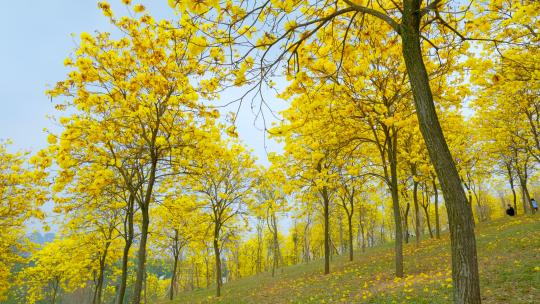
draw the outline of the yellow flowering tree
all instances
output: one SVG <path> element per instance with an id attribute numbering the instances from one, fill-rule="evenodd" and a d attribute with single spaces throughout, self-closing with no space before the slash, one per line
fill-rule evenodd
<path id="1" fill-rule="evenodd" d="M 175 30 L 172 23 L 165 21 L 157 22 L 139 6 L 132 7 L 137 15 L 132 18 L 125 17 L 115 18 L 108 3 L 99 3 L 100 7 L 113 25 L 124 35 L 118 39 L 113 39 L 109 33 L 98 33 L 93 36 L 86 33 L 81 34 L 80 43 L 73 58 L 68 58 L 65 63 L 71 70 L 64 81 L 60 81 L 47 93 L 52 97 L 64 97 L 65 101 L 56 106 L 61 110 L 65 110 L 67 114 L 59 120 L 64 130 L 51 148 L 60 169 L 56 182 L 56 191 L 62 191 L 64 186 L 86 176 L 92 175 L 92 181 L 84 191 L 97 194 L 113 180 L 120 180 L 121 189 L 127 192 L 128 201 L 133 200 L 141 215 L 137 275 L 134 288 L 132 303 L 140 303 L 147 255 L 146 249 L 150 220 L 150 210 L 158 198 L 156 187 L 165 176 L 184 173 L 185 159 L 192 157 L 197 143 L 206 139 L 205 126 L 212 126 L 219 112 L 209 110 L 198 101 L 200 96 L 211 98 L 216 85 L 215 80 L 201 77 L 206 71 L 214 69 L 202 64 L 202 52 L 206 46 L 196 33 L 182 27 Z M 120 302 L 125 294 L 120 294 Z"/>
<path id="2" fill-rule="evenodd" d="M 43 219 L 45 214 L 39 209 L 48 199 L 44 186 L 47 186 L 47 173 L 43 170 L 50 164 L 50 159 L 41 152 L 29 159 L 29 153 L 20 152 L 10 153 L 8 143 L 0 142 L 0 229 L 3 235 L 0 239 L 0 300 L 5 300 L 8 292 L 15 282 L 12 270 L 17 263 L 23 263 L 32 246 L 25 236 L 26 225 L 31 218 Z"/>

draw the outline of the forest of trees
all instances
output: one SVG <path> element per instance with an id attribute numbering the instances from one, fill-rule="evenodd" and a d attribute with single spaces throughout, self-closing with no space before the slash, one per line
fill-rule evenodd
<path id="1" fill-rule="evenodd" d="M 531 198 L 535 197 L 540 153 L 540 2 L 532 0 L 483 0 L 463 1 L 279 0 L 257 1 L 207 0 L 194 1 L 168 0 L 176 20 L 155 20 L 142 5 L 123 0 L 131 15 L 117 16 L 106 1 L 97 5 L 119 33 L 80 33 L 75 51 L 63 63 L 71 71 L 47 92 L 58 112 L 52 114 L 59 131 L 46 131 L 48 146 L 40 151 L 13 151 L 10 141 L 0 143 L 0 303 L 149 303 L 156 299 L 174 299 L 178 293 L 199 288 L 214 288 L 218 298 L 226 282 L 265 272 L 277 273 L 285 266 L 325 259 L 323 274 L 332 275 L 332 256 L 344 255 L 352 260 L 367 248 L 393 241 L 395 253 L 394 276 L 405 277 L 403 244 L 451 235 L 453 294 L 455 303 L 481 303 L 474 225 L 503 215 L 507 205 L 513 205 L 518 214 L 532 213 Z M 283 146 L 282 151 L 268 153 L 268 165 L 263 165 L 238 136 L 236 113 L 223 111 L 225 103 L 253 109 L 253 120 L 264 121 L 265 135 Z M 53 225 L 56 238 L 41 245 L 31 241 L 26 225 L 30 220 L 42 222 L 46 231 Z M 287 101 L 287 109 L 277 112 L 272 104 L 274 97 Z M 222 98 L 232 91 L 235 100 Z"/>

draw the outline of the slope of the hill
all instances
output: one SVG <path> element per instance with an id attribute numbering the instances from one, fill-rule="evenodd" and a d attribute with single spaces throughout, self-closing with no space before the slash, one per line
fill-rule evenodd
<path id="1" fill-rule="evenodd" d="M 393 253 L 391 245 L 370 249 L 363 253 L 357 252 L 354 262 L 347 261 L 345 257 L 334 257 L 331 264 L 331 275 L 322 275 L 322 261 L 315 261 L 311 263 L 286 267 L 274 278 L 265 273 L 231 282 L 223 286 L 222 297 L 218 299 L 213 296 L 215 289 L 203 289 L 190 292 L 181 293 L 175 301 L 161 303 L 451 303 L 451 290 L 449 245 L 448 236 L 444 236 L 441 240 L 423 240 L 418 248 L 413 244 L 408 244 L 405 249 L 405 269 L 407 276 L 402 279 L 394 279 L 393 274 Z M 523 216 L 499 219 L 485 224 L 479 224 L 477 228 L 477 238 L 483 303 L 540 303 L 540 213 L 535 216 Z"/>

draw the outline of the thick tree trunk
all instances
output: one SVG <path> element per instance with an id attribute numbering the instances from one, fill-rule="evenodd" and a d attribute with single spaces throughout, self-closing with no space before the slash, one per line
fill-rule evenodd
<path id="1" fill-rule="evenodd" d="M 147 274 L 145 270 L 144 277 L 144 302 L 145 304 L 148 303 L 147 297 L 148 291 L 147 278 Z"/>
<path id="2" fill-rule="evenodd" d="M 442 188 L 447 208 L 450 231 L 452 258 L 452 274 L 454 286 L 453 298 L 455 303 L 465 303 L 470 304 L 481 303 L 474 223 L 472 212 L 462 187 L 459 176 L 443 134 L 436 112 L 427 72 L 424 64 L 420 47 L 420 37 L 419 33 L 421 13 L 419 0 L 404 0 L 402 23 L 400 33 L 402 38 L 403 52 L 416 107 L 416 111 L 422 135 Z"/>
<path id="3" fill-rule="evenodd" d="M 139 248 L 138 253 L 138 265 L 133 295 L 133 304 L 139 304 L 141 301 L 141 295 L 146 272 L 145 268 L 146 260 L 146 247 L 148 235 L 149 219 L 149 212 L 148 208 L 141 208 L 142 217 L 141 230 L 141 236 Z"/>

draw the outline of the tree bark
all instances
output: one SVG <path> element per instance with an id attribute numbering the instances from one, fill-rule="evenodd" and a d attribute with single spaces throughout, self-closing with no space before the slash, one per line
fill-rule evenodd
<path id="1" fill-rule="evenodd" d="M 138 253 L 138 265 L 135 284 L 134 287 L 133 300 L 133 304 L 139 304 L 141 301 L 141 295 L 143 286 L 143 282 L 145 278 L 146 250 L 146 246 L 148 234 L 149 220 L 149 212 L 148 208 L 141 208 L 142 217 L 141 232 L 141 238 Z"/>
<path id="2" fill-rule="evenodd" d="M 59 279 L 57 278 L 55 278 L 53 284 L 53 296 L 52 294 L 51 304 L 55 304 L 58 292 L 59 286 Z"/>
<path id="3" fill-rule="evenodd" d="M 257 273 L 260 273 L 262 270 L 262 231 L 263 227 L 261 223 L 259 222 L 261 221 L 259 218 L 257 225 L 257 256 L 256 265 Z"/>
<path id="4" fill-rule="evenodd" d="M 416 237 L 415 235 L 416 246 L 419 246 L 420 242 L 421 233 L 420 226 L 420 213 L 418 201 L 418 183 L 417 181 L 413 181 L 413 201 L 414 205 L 415 221 L 415 231 Z"/>
<path id="5" fill-rule="evenodd" d="M 176 280 L 176 276 L 178 260 L 178 255 L 175 255 L 174 258 L 173 266 L 171 276 L 171 280 L 169 294 L 169 300 L 171 300 L 172 302 L 174 295 L 174 285 Z"/>
<path id="6" fill-rule="evenodd" d="M 215 259 L 216 271 L 216 296 L 218 297 L 222 296 L 221 295 L 222 278 L 221 267 L 220 250 L 218 240 L 218 236 L 214 236 L 214 240 L 213 243 Z"/>
<path id="7" fill-rule="evenodd" d="M 130 193 L 126 212 L 126 217 L 124 223 L 125 242 L 123 250 L 121 271 L 122 269 L 120 284 L 116 298 L 116 304 L 123 304 L 127 285 L 128 267 L 129 252 L 133 242 L 134 234 L 134 223 L 133 219 L 134 207 L 134 195 Z"/>
<path id="8" fill-rule="evenodd" d="M 310 232 L 309 227 L 311 220 L 309 214 L 308 215 L 308 216 L 306 224 L 304 228 L 304 234 L 303 236 L 304 240 L 304 244 L 303 248 L 304 258 L 306 263 L 310 261 L 311 252 L 310 247 L 310 242 L 308 233 Z"/>
<path id="9" fill-rule="evenodd" d="M 361 249 L 362 247 L 362 252 L 365 252 L 366 246 L 365 237 L 364 224 L 362 223 L 360 223 L 360 233 L 362 240 Z"/>
<path id="10" fill-rule="evenodd" d="M 330 272 L 329 263 L 330 265 L 330 242 L 329 219 L 329 202 L 328 191 L 325 185 L 322 191 L 323 202 L 324 206 L 324 261 L 325 265 L 324 266 L 324 274 L 329 274 Z"/>
<path id="11" fill-rule="evenodd" d="M 351 188 L 350 194 L 348 190 L 345 186 L 346 193 L 347 192 L 346 196 L 341 197 L 342 206 L 344 210 L 347 217 L 348 237 L 347 243 L 349 254 L 349 261 L 353 261 L 353 250 L 354 252 L 353 243 L 353 237 L 352 218 L 354 214 L 354 202 L 355 188 Z"/>
<path id="12" fill-rule="evenodd" d="M 427 226 L 429 234 L 430 234 L 430 238 L 433 238 L 434 236 L 432 230 L 429 214 L 428 205 L 424 206 L 426 207 L 423 206 L 424 214 L 425 212 Z"/>
<path id="13" fill-rule="evenodd" d="M 387 150 L 390 166 L 390 187 L 392 199 L 393 213 L 395 225 L 395 273 L 396 277 L 404 277 L 403 260 L 403 236 L 402 223 L 399 203 L 399 199 L 397 175 L 397 130 L 393 126 L 393 137 L 389 139 L 390 143 Z"/>
<path id="14" fill-rule="evenodd" d="M 513 195 L 513 204 L 515 212 L 515 215 L 517 215 L 517 196 L 515 191 L 514 182 L 514 176 L 512 172 L 512 168 L 511 163 L 506 162 L 505 165 L 506 165 L 507 173 L 511 190 Z"/>
<path id="15" fill-rule="evenodd" d="M 352 214 L 351 214 L 347 216 L 348 220 L 348 235 L 349 257 L 349 261 L 353 261 L 353 238 L 352 219 Z"/>
<path id="16" fill-rule="evenodd" d="M 178 229 L 174 229 L 175 235 L 174 235 L 172 252 L 173 250 L 173 266 L 171 272 L 171 278 L 169 294 L 169 298 L 172 302 L 174 295 L 174 286 L 176 282 L 177 268 L 178 261 L 180 252 L 179 245 L 179 233 Z"/>
<path id="17" fill-rule="evenodd" d="M 435 177 L 434 176 L 432 182 L 433 184 L 434 194 L 434 198 L 435 218 L 435 226 L 436 238 L 439 239 L 440 239 L 440 221 L 438 203 L 438 191 L 435 179 Z"/>
<path id="18" fill-rule="evenodd" d="M 454 286 L 453 295 L 454 303 L 481 304 L 476 245 L 473 215 L 465 194 L 456 168 L 442 131 L 436 112 L 427 72 L 423 60 L 420 45 L 420 26 L 421 12 L 420 8 L 421 0 L 404 0 L 404 4 L 400 32 L 402 39 L 403 53 L 412 89 L 421 132 L 425 141 L 427 149 L 441 185 L 447 208 L 450 231 L 452 258 L 452 275 Z"/>
<path id="19" fill-rule="evenodd" d="M 405 236 L 405 243 L 408 244 L 410 235 L 409 232 L 408 217 L 410 209 L 410 204 L 411 203 L 407 202 L 406 208 L 403 221 L 404 222 Z"/>
<path id="20" fill-rule="evenodd" d="M 339 228 L 339 241 L 340 245 L 339 252 L 340 255 L 344 253 L 345 251 L 345 246 L 343 234 L 343 226 L 342 215 L 340 212 L 338 220 Z"/>
<path id="21" fill-rule="evenodd" d="M 532 206 L 530 203 L 531 199 L 530 197 L 530 193 L 527 186 L 527 177 L 522 173 L 523 174 L 518 174 L 520 185 L 522 190 L 523 198 L 523 209 L 525 214 L 527 214 L 531 209 L 532 211 Z"/>
<path id="22" fill-rule="evenodd" d="M 269 225 L 268 224 L 269 229 L 272 234 L 272 277 L 276 276 L 275 275 L 275 272 L 279 266 L 279 262 L 280 254 L 278 234 L 277 218 L 274 212 L 270 210 L 269 209 L 269 213 L 268 217 Z"/>
<path id="23" fill-rule="evenodd" d="M 141 300 L 141 294 L 143 285 L 143 281 L 146 277 L 146 272 L 145 268 L 146 260 L 146 246 L 148 235 L 149 221 L 150 223 L 149 214 L 149 209 L 156 177 L 157 163 L 157 151 L 152 147 L 151 158 L 151 167 L 149 172 L 148 183 L 145 191 L 143 200 L 140 204 L 141 214 L 142 214 L 141 233 L 141 237 L 138 255 L 138 266 L 136 280 L 134 285 L 133 302 L 132 304 L 140 304 Z M 153 140 L 155 141 L 156 134 L 154 131 Z"/>
<path id="24" fill-rule="evenodd" d="M 132 241 L 129 242 L 126 242 L 124 246 L 122 258 L 122 264 L 121 268 L 122 270 L 120 284 L 118 291 L 118 293 L 116 299 L 116 304 L 122 304 L 124 300 L 126 289 L 127 283 L 128 269 L 128 265 L 129 253 Z"/>
<path id="25" fill-rule="evenodd" d="M 424 211 L 425 216 L 426 218 L 426 222 L 430 238 L 434 238 L 433 232 L 432 230 L 430 217 L 429 212 L 430 199 L 429 190 L 426 182 L 423 187 L 424 191 L 422 193 L 422 203 L 421 205 Z"/>
<path id="26" fill-rule="evenodd" d="M 94 297 L 93 302 L 95 304 L 101 304 L 102 294 L 104 279 L 105 264 L 108 252 L 108 249 L 110 245 L 110 241 L 107 241 L 102 255 L 99 260 L 99 267 L 98 280 L 95 289 Z"/>
<path id="27" fill-rule="evenodd" d="M 132 242 L 133 241 L 130 241 L 125 243 L 123 251 L 122 260 L 122 264 L 121 268 L 122 270 L 120 284 L 117 297 L 115 298 L 117 299 L 116 304 L 122 304 L 124 300 L 126 289 L 127 283 L 128 269 L 128 265 L 129 253 Z"/>

